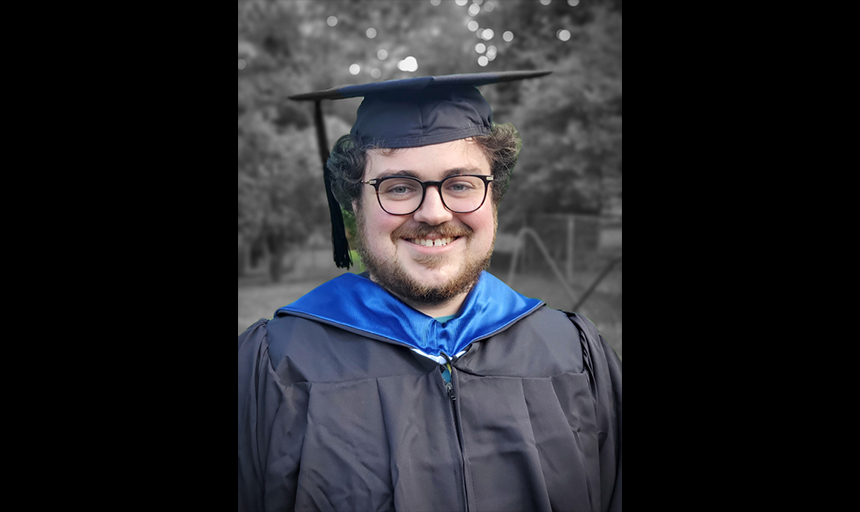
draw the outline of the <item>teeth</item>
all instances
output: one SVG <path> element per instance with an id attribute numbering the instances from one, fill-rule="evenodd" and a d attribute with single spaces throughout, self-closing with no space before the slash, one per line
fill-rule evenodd
<path id="1" fill-rule="evenodd" d="M 454 238 L 444 238 L 440 239 L 413 239 L 412 241 L 417 244 L 428 247 L 441 246 L 447 245 L 447 244 L 452 242 Z"/>

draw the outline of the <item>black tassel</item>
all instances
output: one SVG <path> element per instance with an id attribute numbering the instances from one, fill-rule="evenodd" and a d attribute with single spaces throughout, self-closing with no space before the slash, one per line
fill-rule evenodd
<path id="1" fill-rule="evenodd" d="M 330 181 L 330 172 L 327 166 L 324 166 L 324 176 L 326 192 L 330 213 L 332 229 L 333 257 L 338 268 L 349 268 L 352 264 L 349 250 L 349 246 L 345 231 L 344 223 L 341 209 L 331 190 Z"/>
<path id="2" fill-rule="evenodd" d="M 315 102 L 314 118 L 318 142 L 319 151 L 323 166 L 323 174 L 326 193 L 330 214 L 332 229 L 333 258 L 338 268 L 349 268 L 352 264 L 349 251 L 348 241 L 346 236 L 342 213 L 339 203 L 335 199 L 330 187 L 330 173 L 327 166 L 327 161 L 329 156 L 328 147 L 321 107 L 321 102 L 318 98 Z"/>

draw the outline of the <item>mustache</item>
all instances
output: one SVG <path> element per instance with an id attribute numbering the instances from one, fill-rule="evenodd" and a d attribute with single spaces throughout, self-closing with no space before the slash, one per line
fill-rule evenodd
<path id="1" fill-rule="evenodd" d="M 427 224 L 407 225 L 401 225 L 392 232 L 392 239 L 404 238 L 409 239 L 437 237 L 443 238 L 450 237 L 458 237 L 469 236 L 474 232 L 469 226 L 460 226 L 446 223 L 436 226 L 431 226 Z"/>

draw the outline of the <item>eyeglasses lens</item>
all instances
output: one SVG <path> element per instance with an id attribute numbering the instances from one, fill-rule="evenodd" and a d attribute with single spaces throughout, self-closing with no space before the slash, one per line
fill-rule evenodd
<path id="1" fill-rule="evenodd" d="M 384 210 L 393 214 L 408 214 L 417 210 L 420 206 L 424 195 L 421 182 L 416 179 L 399 177 L 385 179 L 379 183 L 378 190 L 379 201 Z M 467 213 L 475 210 L 481 206 L 485 196 L 486 184 L 482 179 L 472 176 L 453 176 L 442 181 L 441 188 L 441 193 L 444 204 L 451 210 L 458 213 Z"/>

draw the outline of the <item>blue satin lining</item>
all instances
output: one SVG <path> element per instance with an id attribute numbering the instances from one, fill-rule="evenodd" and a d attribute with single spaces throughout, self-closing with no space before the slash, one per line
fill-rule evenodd
<path id="1" fill-rule="evenodd" d="M 453 356 L 475 341 L 492 335 L 543 305 L 542 301 L 521 295 L 487 272 L 483 272 L 476 285 L 467 297 L 459 315 L 443 324 L 406 305 L 369 279 L 352 273 L 346 273 L 319 286 L 295 302 L 279 309 L 277 313 L 293 314 L 314 319 L 354 331 L 367 333 L 395 341 L 420 350 L 427 354 Z"/>

